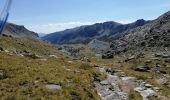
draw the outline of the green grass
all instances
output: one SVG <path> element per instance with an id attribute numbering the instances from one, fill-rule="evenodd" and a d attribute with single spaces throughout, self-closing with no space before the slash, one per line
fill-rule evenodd
<path id="1" fill-rule="evenodd" d="M 133 90 L 130 90 L 129 95 L 128 93 L 129 100 L 142 100 L 142 98 L 139 93 Z"/>
<path id="2" fill-rule="evenodd" d="M 46 60 L 36 59 L 32 59 L 27 57 L 23 57 L 16 55 L 8 55 L 10 54 L 4 52 L 0 52 L 0 70 L 2 70 L 6 73 L 7 77 L 7 78 L 0 80 L 0 100 L 42 100 L 40 99 L 47 100 L 69 100 L 74 97 L 78 98 L 82 100 L 99 100 L 99 97 L 94 87 L 94 83 L 93 78 L 94 74 L 98 75 L 98 77 L 102 77 L 102 75 L 92 67 L 89 65 L 90 67 L 85 70 L 80 68 L 83 66 L 81 61 L 74 60 L 71 58 L 66 57 L 65 55 L 56 50 L 56 48 L 45 43 L 39 42 L 35 40 L 27 40 L 23 39 L 23 40 L 12 38 L 2 38 L 0 41 L 1 46 L 6 48 L 7 49 L 12 51 L 13 49 L 22 50 L 29 50 L 30 52 L 34 52 L 38 54 L 43 55 Z M 50 83 L 57 84 L 61 85 L 62 89 L 63 90 L 51 90 L 47 88 L 46 89 L 46 85 Z M 48 55 L 47 51 L 51 52 L 58 56 L 60 58 L 52 58 L 48 57 Z M 22 45 L 15 42 L 17 41 L 21 41 L 19 42 L 25 45 Z M 73 61 L 73 63 L 68 63 L 68 61 Z M 27 47 L 29 46 L 30 48 Z"/>

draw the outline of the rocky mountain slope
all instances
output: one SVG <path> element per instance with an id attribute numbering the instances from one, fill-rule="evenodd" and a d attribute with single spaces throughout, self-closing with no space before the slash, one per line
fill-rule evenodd
<path id="1" fill-rule="evenodd" d="M 96 39 L 106 41 L 110 41 L 115 38 L 119 36 L 120 34 L 121 33 L 126 31 L 130 29 L 138 27 L 150 22 L 151 21 L 146 21 L 142 19 L 140 19 L 133 23 L 127 24 L 122 24 L 115 22 L 113 22 L 97 23 L 93 25 L 83 26 L 71 29 L 65 30 L 66 31 L 57 32 L 50 34 L 44 37 L 43 38 L 43 39 L 55 44 L 70 44 L 85 43 L 85 44 L 90 42 L 91 40 Z"/>
<path id="2" fill-rule="evenodd" d="M 17 24 L 7 23 L 5 28 L 4 29 L 2 33 L 3 35 L 15 37 L 24 38 L 37 39 L 38 38 L 38 34 L 34 32 L 30 31 L 23 26 L 15 25 Z"/>
<path id="3" fill-rule="evenodd" d="M 134 29 L 132 29 L 124 33 L 123 32 L 123 36 L 113 41 L 111 45 L 112 53 L 115 53 L 128 50 L 129 49 L 134 49 L 138 47 L 170 47 L 170 11 L 169 11 L 158 18 L 152 22 L 140 27 L 138 27 Z"/>

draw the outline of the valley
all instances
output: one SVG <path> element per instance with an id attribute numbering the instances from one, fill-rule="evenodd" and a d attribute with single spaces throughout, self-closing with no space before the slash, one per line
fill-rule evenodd
<path id="1" fill-rule="evenodd" d="M 3 100 L 169 100 L 170 96 L 170 36 L 169 38 L 170 30 L 170 12 L 167 12 L 158 18 L 152 21 L 139 20 L 133 23 L 123 25 L 115 22 L 100 23 L 90 26 L 84 26 L 59 32 L 50 34 L 44 37 L 39 38 L 37 33 L 32 32 L 28 30 L 23 26 L 20 26 L 8 23 L 3 34 L 0 38 L 0 99 Z"/>

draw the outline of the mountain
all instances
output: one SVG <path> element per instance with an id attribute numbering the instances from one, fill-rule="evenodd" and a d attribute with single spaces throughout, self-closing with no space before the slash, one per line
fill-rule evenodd
<path id="1" fill-rule="evenodd" d="M 135 28 L 123 33 L 123 36 L 113 41 L 110 47 L 111 47 L 112 50 L 110 51 L 113 53 L 115 53 L 128 50 L 131 49 L 139 47 L 170 47 L 170 11 L 166 13 L 159 17 L 155 20 L 143 26 Z"/>
<path id="2" fill-rule="evenodd" d="M 90 42 L 91 40 L 96 39 L 106 41 L 110 41 L 114 38 L 120 35 L 117 35 L 128 30 L 134 28 L 138 27 L 150 22 L 151 21 L 146 21 L 142 19 L 140 19 L 133 23 L 127 24 L 122 24 L 115 22 L 112 21 L 108 22 L 101 23 L 97 23 L 93 25 L 90 25 L 78 27 L 77 28 L 69 29 L 59 32 L 52 33 L 42 38 L 43 39 L 55 44 L 70 44 L 83 43 L 85 44 Z"/>
<path id="3" fill-rule="evenodd" d="M 47 35 L 48 34 L 42 33 L 38 33 L 38 35 L 39 37 L 43 37 Z"/>
<path id="4" fill-rule="evenodd" d="M 38 34 L 34 32 L 30 31 L 23 26 L 18 25 L 10 23 L 7 23 L 6 26 L 3 31 L 2 34 L 5 35 L 14 37 L 23 38 L 37 39 L 38 38 Z"/>

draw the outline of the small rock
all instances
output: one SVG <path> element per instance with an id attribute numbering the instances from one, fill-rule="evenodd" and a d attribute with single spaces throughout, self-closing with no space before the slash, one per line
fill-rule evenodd
<path id="1" fill-rule="evenodd" d="M 150 64 L 148 63 L 152 63 L 152 61 L 151 60 L 148 60 L 144 63 Z"/>
<path id="2" fill-rule="evenodd" d="M 0 47 L 0 51 L 4 51 L 4 48 Z"/>
<path id="3" fill-rule="evenodd" d="M 101 67 L 99 65 L 95 64 L 94 67 Z"/>
<path id="4" fill-rule="evenodd" d="M 143 87 L 137 87 L 133 89 L 136 90 L 134 91 L 140 92 L 146 89 Z"/>
<path id="5" fill-rule="evenodd" d="M 161 56 L 164 58 L 170 58 L 170 55 L 169 54 L 165 54 Z"/>
<path id="6" fill-rule="evenodd" d="M 156 61 L 160 61 L 160 59 L 158 58 L 152 58 L 152 60 Z"/>
<path id="7" fill-rule="evenodd" d="M 134 71 L 146 72 L 147 72 L 151 69 L 147 66 L 140 66 L 132 69 L 136 70 Z"/>
<path id="8" fill-rule="evenodd" d="M 56 58 L 56 59 L 59 58 L 55 55 L 49 55 L 49 57 Z"/>
<path id="9" fill-rule="evenodd" d="M 6 79 L 8 77 L 6 72 L 2 70 L 0 70 L 0 80 Z"/>
<path id="10" fill-rule="evenodd" d="M 100 84 L 104 85 L 108 85 L 109 83 L 109 81 L 107 80 L 103 80 L 105 81 L 101 81 Z"/>
<path id="11" fill-rule="evenodd" d="M 146 89 L 148 90 L 145 90 L 140 93 L 142 97 L 146 99 L 150 97 L 152 97 L 156 95 L 156 92 L 150 89 Z"/>
<path id="12" fill-rule="evenodd" d="M 136 80 L 136 78 L 134 77 L 122 77 L 121 79 L 124 81 L 131 82 Z"/>
<path id="13" fill-rule="evenodd" d="M 162 54 L 161 53 L 157 53 L 156 52 L 155 57 L 162 57 Z"/>
<path id="14" fill-rule="evenodd" d="M 28 53 L 24 53 L 23 55 L 27 57 L 29 57 L 33 59 L 38 59 L 43 57 L 36 54 Z"/>
<path id="15" fill-rule="evenodd" d="M 165 60 L 166 63 L 170 63 L 170 58 L 168 58 L 166 59 Z"/>
<path id="16" fill-rule="evenodd" d="M 111 68 L 107 68 L 106 71 L 106 72 L 111 74 L 112 75 L 116 72 L 115 69 Z"/>
<path id="17" fill-rule="evenodd" d="M 74 62 L 72 61 L 68 61 L 69 64 L 70 62 L 70 64 Z"/>
<path id="18" fill-rule="evenodd" d="M 45 86 L 49 89 L 56 90 L 61 90 L 62 89 L 60 85 L 53 84 L 49 84 Z"/>
<path id="19" fill-rule="evenodd" d="M 168 73 L 164 70 L 160 70 L 159 72 L 163 74 L 167 74 Z"/>
<path id="20" fill-rule="evenodd" d="M 145 87 L 150 88 L 153 86 L 149 84 L 145 84 Z"/>
<path id="21" fill-rule="evenodd" d="M 157 87 L 153 87 L 153 89 L 157 92 L 161 91 L 159 90 L 161 89 Z"/>
<path id="22" fill-rule="evenodd" d="M 111 53 L 107 53 L 102 55 L 102 59 L 112 59 L 113 58 L 113 54 Z"/>
<path id="23" fill-rule="evenodd" d="M 4 52 L 9 53 L 9 51 L 8 50 L 4 50 Z"/>
<path id="24" fill-rule="evenodd" d="M 134 55 L 132 56 L 127 58 L 123 61 L 127 62 L 132 60 L 136 58 L 135 57 Z"/>

